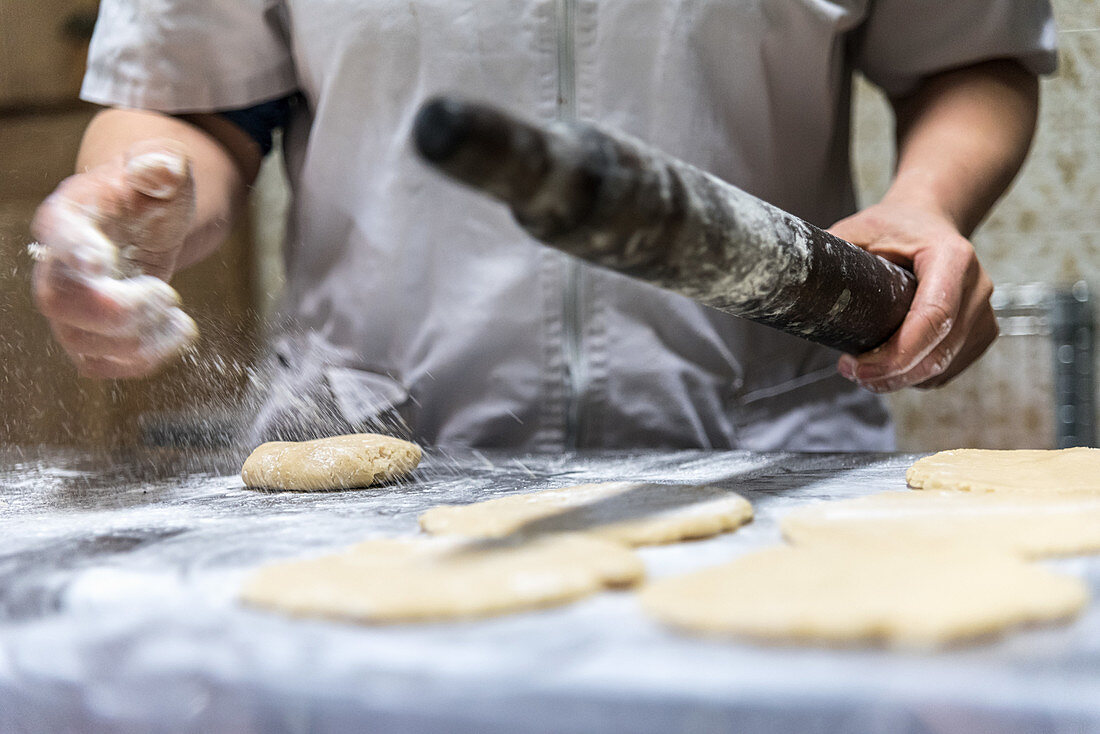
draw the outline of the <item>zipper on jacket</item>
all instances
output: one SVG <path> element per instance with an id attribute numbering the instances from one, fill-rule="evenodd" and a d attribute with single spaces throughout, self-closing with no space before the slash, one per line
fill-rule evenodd
<path id="1" fill-rule="evenodd" d="M 565 364 L 564 448 L 570 451 L 579 447 L 583 413 L 582 400 L 588 377 L 583 340 L 582 304 L 584 272 L 582 262 L 566 255 L 565 282 L 563 290 L 563 356 Z M 576 69 L 575 22 L 576 0 L 555 0 L 556 20 L 558 97 L 557 104 L 558 118 L 566 120 L 576 120 Z"/>

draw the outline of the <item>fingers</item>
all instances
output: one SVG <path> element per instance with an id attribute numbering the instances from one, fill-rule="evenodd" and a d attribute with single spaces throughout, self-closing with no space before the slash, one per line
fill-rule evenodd
<path id="1" fill-rule="evenodd" d="M 95 277 L 115 275 L 119 267 L 119 252 L 114 243 L 96 226 L 95 221 L 99 217 L 97 209 L 67 198 L 63 188 L 59 188 L 37 210 L 31 226 L 32 233 L 53 259 L 74 271 Z"/>
<path id="2" fill-rule="evenodd" d="M 73 268 L 89 275 L 103 275 L 109 270 L 119 275 L 150 274 L 166 280 L 173 274 L 176 261 L 190 227 L 195 205 L 194 183 L 188 157 L 179 144 L 167 139 L 155 139 L 138 143 L 117 160 L 67 178 L 39 208 L 32 224 L 32 232 L 42 246 L 65 255 Z"/>
<path id="3" fill-rule="evenodd" d="M 149 376 L 161 368 L 168 360 L 176 355 L 197 337 L 198 331 L 193 321 L 179 309 L 175 309 L 167 315 L 165 320 L 135 340 L 123 337 L 104 339 L 85 334 L 78 337 L 102 354 L 70 352 L 80 374 L 87 377 L 102 379 L 119 379 Z"/>
<path id="4" fill-rule="evenodd" d="M 121 203 L 121 216 L 104 223 L 105 231 L 123 246 L 126 259 L 131 266 L 130 273 L 140 272 L 168 280 L 174 271 L 176 262 L 191 223 L 195 205 L 194 183 L 188 158 L 175 142 L 157 139 L 139 143 L 128 151 L 121 176 L 122 188 L 125 194 Z"/>
<path id="5" fill-rule="evenodd" d="M 904 268 L 910 268 L 913 264 L 912 247 L 905 246 L 904 239 L 896 236 L 894 230 L 900 225 L 889 217 L 881 215 L 872 207 L 841 220 L 832 225 L 827 231 L 840 238 Z M 902 221 L 900 226 L 909 231 L 919 231 L 920 225 L 915 223 Z"/>
<path id="6" fill-rule="evenodd" d="M 958 353 L 946 370 L 937 376 L 915 384 L 917 388 L 926 389 L 939 387 L 947 383 L 980 357 L 995 340 L 999 333 L 999 328 L 992 310 L 986 303 L 986 308 L 981 311 L 969 333 L 965 335 L 965 340 Z"/>
<path id="7" fill-rule="evenodd" d="M 190 175 L 189 165 L 185 154 L 170 141 L 153 140 L 144 142 L 135 146 L 128 152 L 125 164 L 125 182 L 136 192 L 154 199 L 167 200 L 175 197 L 186 183 Z"/>
<path id="8" fill-rule="evenodd" d="M 128 279 L 90 278 L 77 273 L 55 259 L 37 263 L 33 277 L 33 293 L 39 308 L 49 321 L 55 337 L 84 375 L 103 378 L 135 377 L 150 374 L 197 338 L 197 326 L 179 307 L 178 294 L 164 282 L 151 276 L 140 276 Z"/>
<path id="9" fill-rule="evenodd" d="M 889 392 L 916 385 L 930 387 L 944 384 L 981 355 L 996 336 L 997 330 L 989 300 L 993 285 L 980 267 L 968 243 L 937 248 L 921 260 L 918 272 L 918 287 L 908 314 L 894 336 L 883 346 L 861 356 L 844 355 L 838 362 L 838 371 L 847 378 L 874 392 Z"/>
<path id="10" fill-rule="evenodd" d="M 151 276 L 142 276 L 126 279 L 115 279 L 107 277 L 90 277 L 69 267 L 67 263 L 48 257 L 37 264 L 32 276 L 33 293 L 39 310 L 51 321 L 98 333 L 113 335 L 132 335 L 138 333 L 148 324 L 162 318 L 167 310 L 179 305 L 179 295 L 168 284 Z"/>
<path id="11" fill-rule="evenodd" d="M 121 354 L 135 354 L 143 348 L 140 336 L 113 336 L 90 331 L 67 324 L 57 324 L 53 328 L 56 339 L 69 352 L 83 359 L 100 358 L 116 358 Z"/>
<path id="12" fill-rule="evenodd" d="M 115 379 L 151 376 L 194 341 L 199 332 L 193 321 L 179 309 L 175 309 L 164 321 L 139 336 L 112 336 L 83 331 L 61 326 L 54 329 L 55 336 L 83 376 L 104 379 Z"/>
<path id="13" fill-rule="evenodd" d="M 940 295 L 944 302 L 938 302 L 927 297 L 921 303 L 916 299 L 901 326 L 892 338 L 881 347 L 857 358 L 846 355 L 838 365 L 842 375 L 875 392 L 888 392 L 926 380 L 945 370 L 952 358 L 951 340 L 947 339 L 955 322 L 959 304 L 949 302 L 946 294 L 941 291 Z"/>

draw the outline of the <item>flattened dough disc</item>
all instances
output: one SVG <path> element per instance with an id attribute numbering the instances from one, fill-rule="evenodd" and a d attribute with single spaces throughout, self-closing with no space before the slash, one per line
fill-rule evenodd
<path id="1" fill-rule="evenodd" d="M 841 543 L 876 547 L 886 545 L 919 553 L 946 544 L 960 544 L 995 550 L 999 549 L 1027 557 L 1079 554 L 1100 551 L 1100 496 L 1078 495 L 1039 495 L 1028 493 L 985 493 L 977 494 L 943 491 L 881 493 L 855 499 L 814 503 L 792 511 L 780 522 L 784 537 L 796 544 Z"/>
<path id="2" fill-rule="evenodd" d="M 257 447 L 244 463 L 241 474 L 246 487 L 306 491 L 328 490 L 366 487 L 406 476 L 415 469 L 421 458 L 421 448 L 414 443 L 378 434 L 353 434 L 300 442 L 268 442 Z"/>
<path id="3" fill-rule="evenodd" d="M 926 647 L 977 637 L 1019 624 L 1065 618 L 1079 611 L 1087 600 L 1087 590 L 1079 579 L 1059 575 L 1007 555 L 992 553 L 954 553 L 929 549 L 921 553 L 890 552 L 884 549 L 871 553 L 841 546 L 802 547 L 780 546 L 752 553 L 727 564 L 688 575 L 657 581 L 641 590 L 642 607 L 662 621 L 687 630 L 789 642 L 879 642 L 893 645 Z"/>
<path id="4" fill-rule="evenodd" d="M 939 489 L 980 492 L 1019 491 L 1042 492 L 1100 492 L 1100 449 L 1079 447 L 1059 450 L 1002 450 L 960 449 L 940 452 L 918 460 L 907 471 L 906 477 L 908 485 L 917 489 Z"/>
<path id="5" fill-rule="evenodd" d="M 630 586 L 644 577 L 644 567 L 633 551 L 613 542 L 581 535 L 544 536 L 527 542 L 466 540 L 447 538 L 386 539 L 367 541 L 343 553 L 315 559 L 274 564 L 258 571 L 242 586 L 241 597 L 246 603 L 302 616 L 317 616 L 369 622 L 421 621 L 492 615 L 565 603 L 608 587 Z"/>
<path id="6" fill-rule="evenodd" d="M 462 535 L 470 537 L 499 538 L 514 534 L 535 535 L 545 533 L 584 532 L 631 545 L 659 544 L 709 536 L 735 529 L 753 517 L 751 504 L 738 494 L 716 487 L 700 485 L 673 485 L 638 482 L 610 482 L 580 485 L 509 496 L 463 506 L 445 505 L 432 508 L 419 517 L 421 527 L 429 533 Z"/>

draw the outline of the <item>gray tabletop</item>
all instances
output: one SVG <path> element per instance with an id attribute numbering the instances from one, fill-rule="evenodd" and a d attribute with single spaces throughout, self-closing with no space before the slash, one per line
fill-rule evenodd
<path id="1" fill-rule="evenodd" d="M 980 644 L 934 653 L 908 653 L 871 649 L 784 648 L 682 636 L 643 616 L 630 592 L 608 592 L 565 607 L 474 622 L 380 627 L 295 619 L 243 608 L 234 599 L 244 573 L 266 560 L 322 553 L 371 536 L 416 533 L 416 515 L 427 507 L 581 482 L 618 479 L 711 483 L 741 491 L 756 506 L 756 521 L 732 535 L 640 550 L 651 578 L 701 568 L 780 540 L 776 520 L 797 504 L 903 487 L 909 456 L 762 454 L 731 452 L 602 453 L 561 456 L 430 452 L 414 482 L 375 490 L 305 494 L 246 491 L 236 474 L 241 456 L 155 450 L 112 456 L 10 449 L 0 453 L 0 731 L 389 732 L 1100 732 L 1100 615 L 1095 604 L 1072 624 L 1021 630 Z M 1100 586 L 1100 560 L 1080 557 L 1050 563 L 1086 578 L 1095 592 Z"/>

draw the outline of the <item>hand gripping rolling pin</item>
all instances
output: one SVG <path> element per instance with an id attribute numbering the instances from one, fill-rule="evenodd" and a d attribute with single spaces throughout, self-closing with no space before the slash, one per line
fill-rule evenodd
<path id="1" fill-rule="evenodd" d="M 743 317 L 848 353 L 862 353 L 885 342 L 903 321 L 916 287 L 913 274 L 752 196 L 718 178 L 623 135 L 604 131 L 585 123 L 538 124 L 522 121 L 491 107 L 438 97 L 422 106 L 413 125 L 414 144 L 423 158 L 446 174 L 509 205 L 517 222 L 535 239 L 574 256 L 683 295 L 712 308 Z"/>

